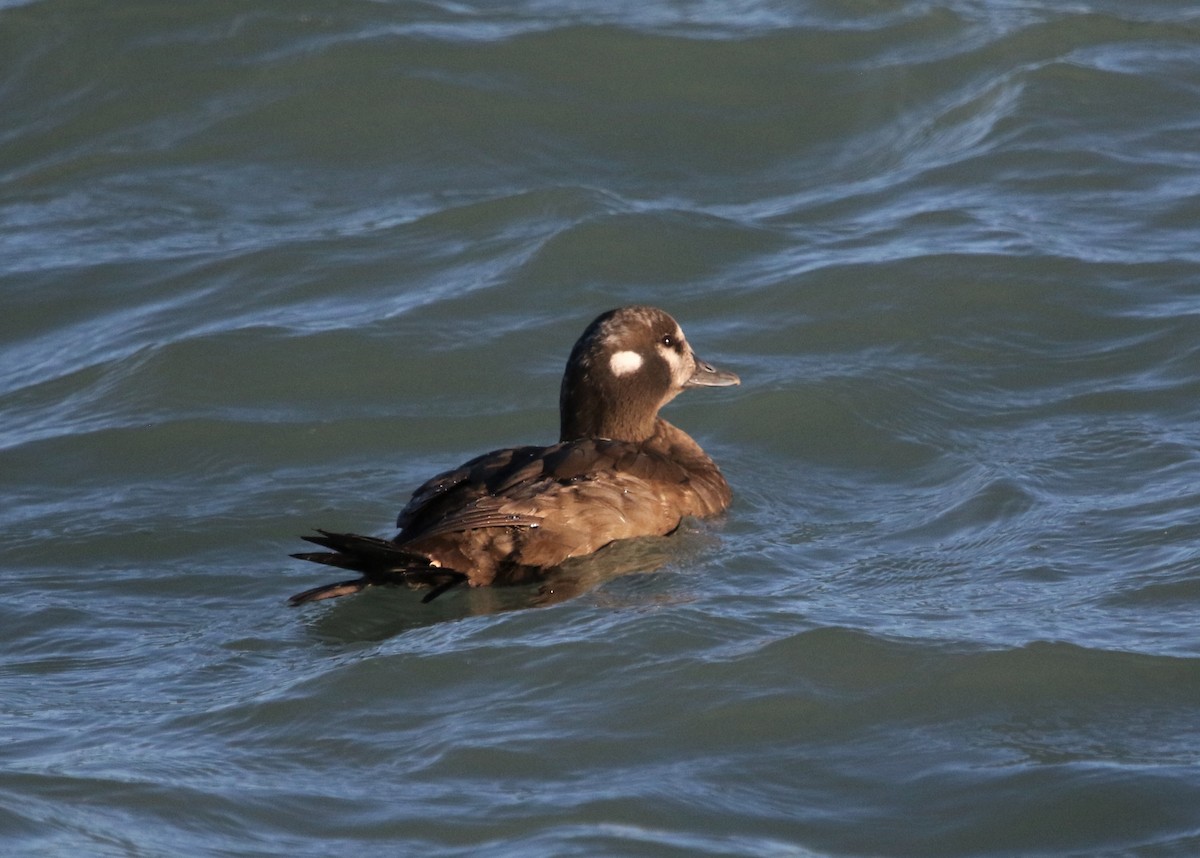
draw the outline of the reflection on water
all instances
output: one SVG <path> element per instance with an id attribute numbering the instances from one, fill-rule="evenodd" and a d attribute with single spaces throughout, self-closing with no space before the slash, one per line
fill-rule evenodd
<path id="1" fill-rule="evenodd" d="M 662 569 L 683 571 L 683 565 L 718 538 L 697 522 L 668 537 L 644 538 L 613 543 L 590 556 L 570 561 L 538 583 L 518 586 L 473 588 L 462 586 L 450 590 L 428 603 L 420 602 L 426 588 L 372 587 L 355 596 L 335 599 L 300 609 L 317 617 L 308 620 L 311 631 L 322 640 L 333 642 L 379 641 L 425 626 L 468 617 L 549 606 L 593 592 L 614 579 L 628 575 L 645 575 Z M 650 595 L 635 586 L 627 597 L 610 588 L 593 599 L 595 605 L 606 606 L 645 604 Z M 659 598 L 679 598 L 668 591 Z"/>

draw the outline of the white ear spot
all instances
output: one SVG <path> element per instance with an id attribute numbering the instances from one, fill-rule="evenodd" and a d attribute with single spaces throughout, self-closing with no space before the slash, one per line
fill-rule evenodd
<path id="1" fill-rule="evenodd" d="M 643 358 L 637 352 L 626 350 L 614 352 L 610 358 L 609 367 L 612 373 L 616 376 L 621 377 L 636 371 L 642 366 Z"/>

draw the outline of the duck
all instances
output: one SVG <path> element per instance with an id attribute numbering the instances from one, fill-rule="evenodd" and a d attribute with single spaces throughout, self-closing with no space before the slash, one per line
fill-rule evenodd
<path id="1" fill-rule="evenodd" d="M 354 594 L 376 585 L 400 585 L 429 589 L 422 601 L 428 602 L 455 586 L 485 587 L 535 582 L 573 558 L 582 558 L 620 540 L 671 535 L 686 518 L 708 519 L 727 510 L 733 493 L 720 469 L 693 438 L 658 415 L 661 409 L 686 389 L 738 385 L 739 377 L 698 358 L 675 319 L 657 307 L 635 305 L 609 310 L 591 321 L 571 350 L 559 390 L 560 431 L 558 443 L 497 449 L 435 476 L 417 488 L 397 518 L 398 533 L 391 539 L 322 530 L 302 538 L 325 550 L 296 554 L 292 557 L 356 572 L 357 578 L 318 586 L 289 597 L 291 606 Z"/>

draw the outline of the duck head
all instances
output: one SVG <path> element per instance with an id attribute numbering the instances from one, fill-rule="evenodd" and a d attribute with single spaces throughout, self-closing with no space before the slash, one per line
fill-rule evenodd
<path id="1" fill-rule="evenodd" d="M 646 306 L 633 306 L 614 309 L 599 316 L 587 328 L 570 353 L 560 392 L 561 441 L 592 437 L 639 442 L 653 434 L 659 409 L 688 387 L 714 387 L 736 385 L 740 380 L 735 374 L 717 369 L 696 356 L 677 322 L 663 310 Z"/>

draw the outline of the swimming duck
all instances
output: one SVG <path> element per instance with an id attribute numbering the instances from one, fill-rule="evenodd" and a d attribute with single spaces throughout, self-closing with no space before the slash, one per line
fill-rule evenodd
<path id="1" fill-rule="evenodd" d="M 554 445 L 510 448 L 487 453 L 430 479 L 416 490 L 397 518 L 398 534 L 391 540 L 319 530 L 305 539 L 328 550 L 292 556 L 358 572 L 359 578 L 316 587 L 290 597 L 293 605 L 356 593 L 371 585 L 402 584 L 433 587 L 423 601 L 429 601 L 459 583 L 480 586 L 520 583 L 537 580 L 569 559 L 588 555 L 617 540 L 671 534 L 686 516 L 705 517 L 725 511 L 731 500 L 731 489 L 715 463 L 690 436 L 658 416 L 659 410 L 686 388 L 738 385 L 737 375 L 716 369 L 696 356 L 676 321 L 662 309 L 631 305 L 603 313 L 588 326 L 570 353 L 560 391 L 560 441 Z"/>

